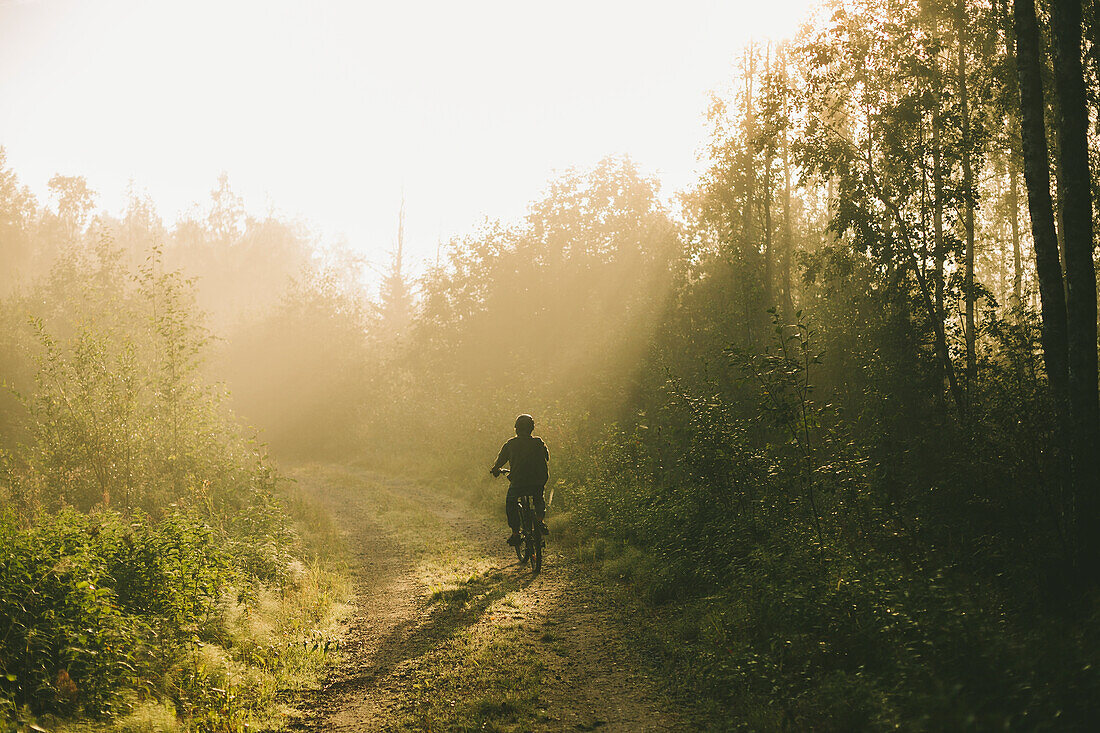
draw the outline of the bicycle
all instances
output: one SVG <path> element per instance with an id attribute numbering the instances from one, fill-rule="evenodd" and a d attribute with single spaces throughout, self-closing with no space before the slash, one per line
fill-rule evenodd
<path id="1" fill-rule="evenodd" d="M 515 545 L 515 549 L 519 564 L 524 565 L 531 561 L 532 573 L 537 574 L 541 571 L 543 552 L 545 542 L 541 529 L 541 524 L 536 517 L 533 505 L 533 498 L 529 495 L 520 495 L 518 499 L 521 521 L 520 533 L 521 541 Z M 509 469 L 503 469 L 500 473 L 505 476 L 509 473 Z"/>

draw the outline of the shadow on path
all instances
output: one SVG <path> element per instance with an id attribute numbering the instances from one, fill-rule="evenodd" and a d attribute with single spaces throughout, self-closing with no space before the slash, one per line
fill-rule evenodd
<path id="1" fill-rule="evenodd" d="M 376 651 L 371 658 L 362 660 L 358 668 L 325 686 L 321 691 L 319 705 L 305 727 L 311 730 L 330 730 L 324 716 L 336 707 L 343 698 L 369 699 L 392 678 L 403 663 L 426 655 L 477 624 L 492 604 L 510 594 L 528 587 L 536 577 L 525 568 L 513 565 L 489 569 L 452 587 L 437 591 L 421 605 L 422 612 L 396 625 L 378 641 Z"/>

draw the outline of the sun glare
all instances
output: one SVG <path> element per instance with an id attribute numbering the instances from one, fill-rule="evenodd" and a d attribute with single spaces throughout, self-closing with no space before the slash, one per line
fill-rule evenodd
<path id="1" fill-rule="evenodd" d="M 205 197 L 222 170 L 256 213 L 274 208 L 304 218 L 326 239 L 342 238 L 377 262 L 391 245 L 402 190 L 408 202 L 409 243 L 414 256 L 430 256 L 438 241 L 467 231 L 483 217 L 515 219 L 556 169 L 589 164 L 610 153 L 626 153 L 662 178 L 667 193 L 691 181 L 707 91 L 727 81 L 739 48 L 750 39 L 793 35 L 811 0 L 586 3 L 440 2 L 389 3 L 272 1 L 155 3 L 119 0 L 91 3 L 47 0 L 0 6 L 0 142 L 23 177 L 43 198 L 48 177 L 59 172 L 86 176 L 108 210 L 119 210 L 129 181 L 149 194 L 169 221 Z"/>
<path id="2" fill-rule="evenodd" d="M 758 39 L 769 39 L 777 41 L 792 38 L 797 32 L 800 26 L 814 9 L 822 5 L 822 0 L 771 0 L 767 3 L 743 2 L 739 1 L 722 4 L 730 7 L 733 14 L 743 14 L 751 36 Z"/>

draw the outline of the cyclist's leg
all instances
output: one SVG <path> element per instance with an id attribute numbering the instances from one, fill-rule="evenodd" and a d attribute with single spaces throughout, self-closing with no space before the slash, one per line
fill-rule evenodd
<path id="1" fill-rule="evenodd" d="M 519 531 L 521 524 L 520 510 L 518 501 L 519 497 L 519 493 L 512 487 L 510 487 L 506 497 L 505 507 L 507 520 L 509 526 L 514 533 Z"/>
<path id="2" fill-rule="evenodd" d="M 546 506 L 544 498 L 544 486 L 541 486 L 536 489 L 533 489 L 529 492 L 533 499 L 533 506 L 536 516 L 539 520 L 543 520 L 545 517 Z"/>
<path id="3" fill-rule="evenodd" d="M 531 491 L 532 503 L 535 515 L 541 527 L 541 532 L 545 535 L 549 535 L 549 530 L 545 523 L 545 517 L 546 507 L 544 497 L 544 486 L 541 486 Z"/>

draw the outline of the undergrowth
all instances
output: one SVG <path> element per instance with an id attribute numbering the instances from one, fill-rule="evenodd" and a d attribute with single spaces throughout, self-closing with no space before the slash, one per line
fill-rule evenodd
<path id="1" fill-rule="evenodd" d="M 714 727 L 731 730 L 1088 730 L 1095 722 L 1100 676 L 1094 660 L 1100 645 L 1100 616 L 1095 598 L 1055 573 L 1064 560 L 1042 509 L 1020 512 L 1048 487 L 1029 485 L 1027 442 L 1042 438 L 1043 403 L 1008 380 L 981 385 L 1007 407 L 1007 414 L 985 413 L 981 439 L 965 442 L 952 424 L 942 425 L 938 435 L 912 434 L 905 452 L 930 456 L 923 465 L 890 460 L 891 472 L 872 458 L 882 449 L 855 432 L 861 428 L 816 399 L 810 375 L 820 368 L 808 329 L 800 325 L 775 329 L 780 340 L 794 332 L 796 340 L 761 353 L 731 353 L 734 368 L 749 378 L 735 402 L 728 393 L 690 389 L 670 378 L 649 411 L 607 431 L 603 443 L 573 460 L 567 502 L 571 516 L 554 534 L 574 538 L 578 554 L 650 606 L 639 637 L 685 700 L 708 709 Z M 932 489 L 914 489 L 922 479 L 934 481 Z M 1011 400 L 1032 400 L 1022 411 Z"/>
<path id="2" fill-rule="evenodd" d="M 23 407 L 22 425 L 6 432 L 0 462 L 0 731 L 44 725 L 52 729 L 239 731 L 281 727 L 292 713 L 290 691 L 316 684 L 335 648 L 336 624 L 351 588 L 339 564 L 337 537 L 325 514 L 279 475 L 261 446 L 248 438 L 222 408 L 220 391 L 203 378 L 202 361 L 209 338 L 194 307 L 190 283 L 162 267 L 158 251 L 136 273 L 123 266 L 107 240 L 93 252 L 78 252 L 58 266 L 41 300 L 53 304 L 54 312 L 30 318 L 21 343 L 33 376 L 15 393 Z M 21 311 L 36 299 L 16 299 L 2 304 L 7 312 Z"/>

